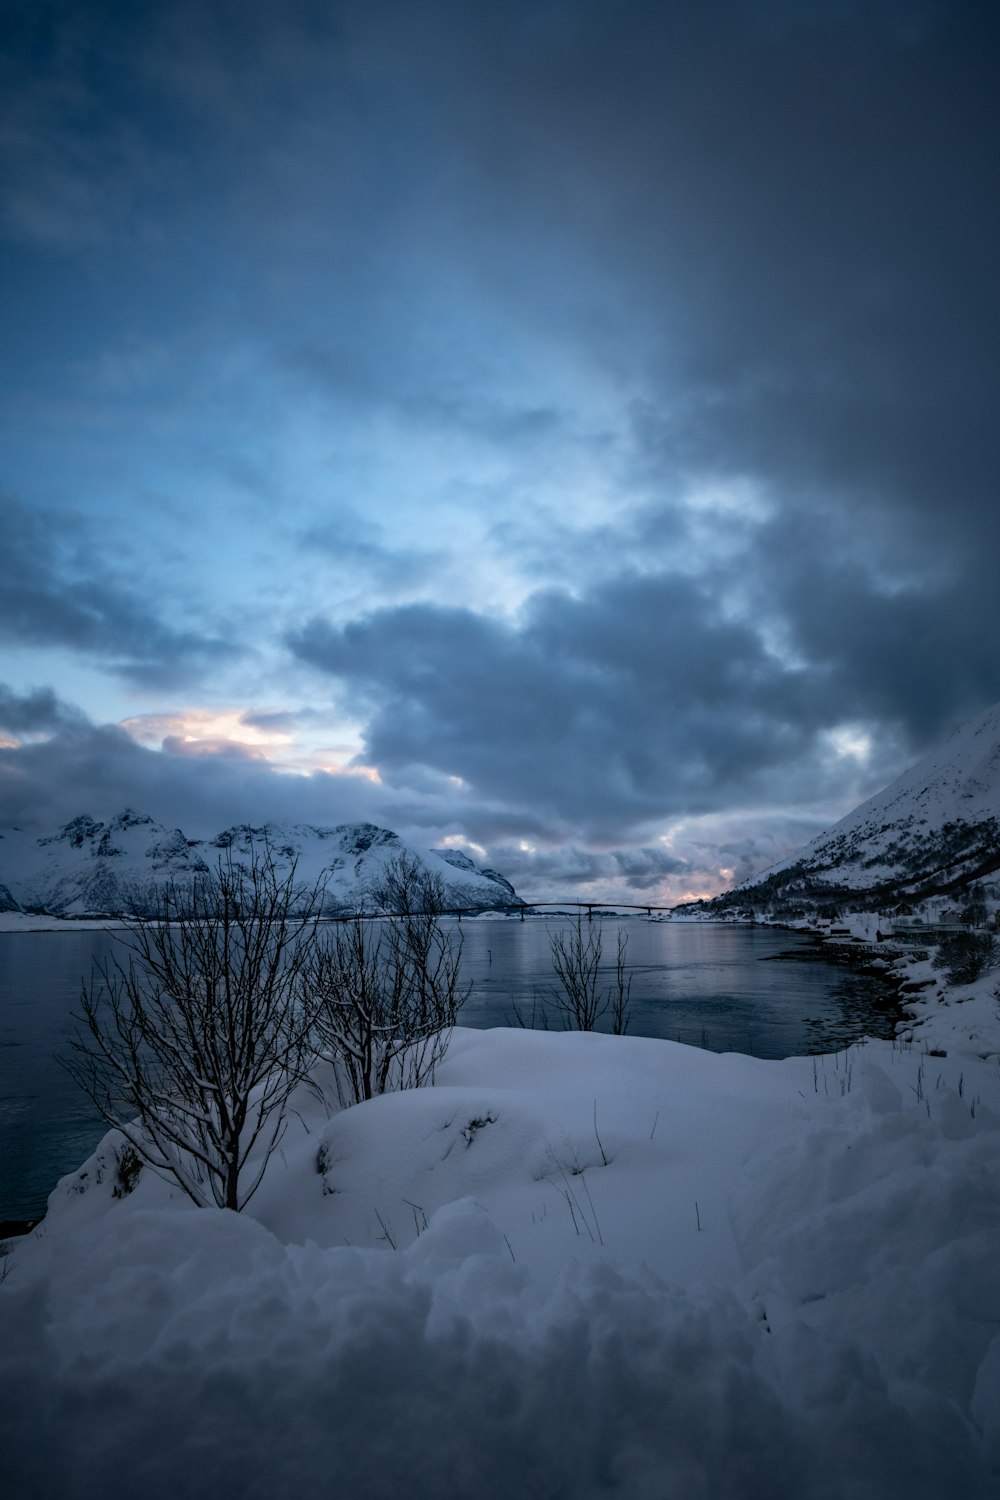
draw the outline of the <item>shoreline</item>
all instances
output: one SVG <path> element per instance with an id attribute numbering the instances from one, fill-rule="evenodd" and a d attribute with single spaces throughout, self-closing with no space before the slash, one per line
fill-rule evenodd
<path id="1" fill-rule="evenodd" d="M 904 1008 L 906 975 L 896 972 L 890 959 L 883 968 L 865 960 L 877 947 L 871 939 L 854 935 L 833 939 L 826 933 L 810 928 L 783 923 L 745 923 L 723 918 L 701 918 L 713 925 L 740 926 L 756 925 L 810 939 L 808 946 L 769 956 L 761 962 L 808 962 L 818 957 L 828 963 L 884 983 L 885 997 L 870 1003 L 883 1013 L 892 1012 L 892 1023 L 897 1034 L 910 1021 Z M 123 929 L 129 924 L 113 918 L 78 919 L 0 912 L 0 936 L 10 932 L 44 932 Z M 28 1235 L 45 1219 L 48 1197 L 45 1208 L 31 1216 L 16 1215 L 0 1219 L 0 1242 Z M 800 1056 L 832 1056 L 853 1044 L 847 1043 L 817 1052 L 803 1051 Z M 892 949 L 893 958 L 899 958 L 906 950 Z M 21 922 L 4 923 L 5 918 L 20 918 Z M 57 1178 L 49 1191 L 53 1192 L 61 1179 Z"/>
<path id="2" fill-rule="evenodd" d="M 44 1214 L 34 1218 L 0 1220 L 0 1246 L 7 1240 L 22 1237 L 32 1232 L 44 1220 Z"/>
<path id="3" fill-rule="evenodd" d="M 65 917 L 49 914 L 0 911 L 0 935 L 90 931 L 127 930 L 131 924 L 123 917 L 103 917 L 95 916 Z"/>

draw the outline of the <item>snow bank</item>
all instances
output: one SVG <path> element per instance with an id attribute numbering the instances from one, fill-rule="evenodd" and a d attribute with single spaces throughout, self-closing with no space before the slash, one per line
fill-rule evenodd
<path id="1" fill-rule="evenodd" d="M 988 1055 L 985 981 L 975 1040 L 955 1021 L 980 1000 L 936 1007 L 936 1057 L 918 1044 L 877 1042 L 826 1058 L 767 1062 L 632 1038 L 459 1030 L 433 1090 L 381 1098 L 331 1117 L 310 1095 L 247 1213 L 196 1211 L 145 1171 L 131 1196 L 115 1198 L 115 1136 L 54 1192 L 43 1228 L 14 1249 L 0 1294 L 1 1434 L 6 1492 L 20 1496 L 268 1496 L 310 1491 L 361 1500 L 395 1497 L 691 1497 L 993 1497 L 1000 1481 L 1000 1090 L 995 1013 Z"/>
<path id="2" fill-rule="evenodd" d="M 118 918 L 61 918 L 57 916 L 28 914 L 20 912 L 0 911 L 0 933 L 41 932 L 67 931 L 71 932 L 107 930 L 120 930 L 125 924 Z"/>

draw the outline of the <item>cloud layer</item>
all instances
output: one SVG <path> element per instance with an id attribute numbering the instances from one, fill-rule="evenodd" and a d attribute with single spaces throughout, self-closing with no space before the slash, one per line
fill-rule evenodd
<path id="1" fill-rule="evenodd" d="M 72 785 L 99 798 L 126 778 L 180 821 L 218 806 L 372 808 L 426 838 L 465 837 L 534 879 L 659 891 L 715 882 L 815 831 L 1000 693 L 994 631 L 1000 453 L 1000 295 L 997 284 L 1000 15 L 978 1 L 826 5 L 803 0 L 466 4 L 172 2 L 155 7 L 10 5 L 0 164 L 0 449 L 3 678 L 5 815 L 31 821 Z"/>

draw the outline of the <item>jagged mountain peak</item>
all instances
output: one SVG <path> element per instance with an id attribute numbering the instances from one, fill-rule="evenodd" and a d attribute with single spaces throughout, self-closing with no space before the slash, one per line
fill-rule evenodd
<path id="1" fill-rule="evenodd" d="M 39 844 L 44 846 L 63 843 L 79 848 L 87 844 L 112 839 L 116 836 L 138 829 L 159 828 L 151 817 L 137 812 L 129 806 L 105 823 L 86 814 L 82 814 L 71 820 L 53 834 L 39 840 Z"/>
<path id="2" fill-rule="evenodd" d="M 84 813 L 64 825 L 54 834 L 38 840 L 41 847 L 59 843 L 67 843 L 78 848 L 98 835 L 104 830 L 105 825 Z"/>
<path id="3" fill-rule="evenodd" d="M 108 826 L 113 831 L 124 831 L 132 828 L 154 826 L 154 821 L 150 816 L 136 812 L 132 807 L 127 807 L 119 814 L 112 818 Z"/>
<path id="4" fill-rule="evenodd" d="M 467 871 L 477 869 L 471 858 L 462 851 L 452 848 L 436 848 L 431 851 L 454 868 Z"/>

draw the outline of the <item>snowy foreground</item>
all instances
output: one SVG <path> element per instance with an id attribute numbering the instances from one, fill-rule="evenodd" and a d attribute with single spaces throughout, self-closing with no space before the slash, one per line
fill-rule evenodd
<path id="1" fill-rule="evenodd" d="M 779 1497 L 996 1497 L 1000 1486 L 1000 1041 L 993 973 L 968 991 L 924 992 L 909 1042 L 865 1044 L 833 1057 L 767 1062 L 634 1038 L 458 1030 L 433 1090 L 384 1097 L 333 1116 L 309 1096 L 245 1214 L 196 1210 L 145 1171 L 131 1196 L 114 1197 L 115 1135 L 53 1193 L 44 1225 L 12 1248 L 0 1294 L 0 1450 L 4 1493 L 13 1497 L 282 1497 L 300 1493 L 360 1500 L 436 1497 L 547 1500 Z"/>

